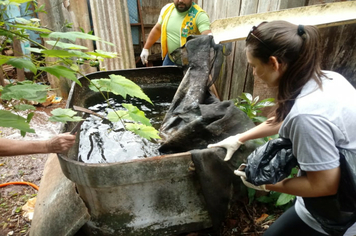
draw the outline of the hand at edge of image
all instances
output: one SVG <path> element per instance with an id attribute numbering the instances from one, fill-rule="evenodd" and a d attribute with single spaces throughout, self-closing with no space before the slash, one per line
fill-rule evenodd
<path id="1" fill-rule="evenodd" d="M 67 151 L 72 147 L 75 142 L 76 138 L 76 136 L 69 133 L 64 133 L 55 136 L 47 141 L 46 143 L 46 147 L 47 147 L 49 153 L 63 153 Z"/>

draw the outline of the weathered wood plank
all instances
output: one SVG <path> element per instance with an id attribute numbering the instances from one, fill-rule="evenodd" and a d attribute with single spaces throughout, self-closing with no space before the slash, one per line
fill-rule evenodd
<path id="1" fill-rule="evenodd" d="M 308 0 L 287 0 L 289 1 L 285 1 L 287 2 L 286 5 L 282 5 L 282 3 L 280 9 L 286 9 L 290 8 L 301 7 L 306 5 L 306 1 Z"/>
<path id="2" fill-rule="evenodd" d="M 232 45 L 232 50 L 231 54 L 225 57 L 224 63 L 222 67 L 219 79 L 216 84 L 217 84 L 218 92 L 220 96 L 220 99 L 225 100 L 229 99 L 229 95 L 232 82 L 233 78 L 234 60 L 236 48 L 236 43 L 234 42 L 230 44 Z M 219 18 L 233 17 L 237 14 L 239 14 L 241 5 L 241 0 L 237 0 L 231 1 L 231 0 L 226 2 L 226 10 L 225 15 L 219 15 Z"/>
<path id="3" fill-rule="evenodd" d="M 260 101 L 267 98 L 276 98 L 276 89 L 272 89 L 267 86 L 267 84 L 260 80 L 255 80 L 253 77 L 252 70 L 253 69 L 249 66 L 248 70 L 247 81 L 252 81 L 253 79 L 253 86 L 251 94 L 255 97 L 259 96 L 260 100 Z M 269 12 L 278 11 L 283 3 L 279 0 L 279 1 L 268 0 L 270 1 L 260 1 L 259 4 L 258 11 L 257 13 Z M 272 108 L 268 108 L 263 110 L 263 111 L 264 116 L 268 116 L 267 115 L 271 109 Z M 286 3 L 286 1 L 283 2 Z"/>
<path id="4" fill-rule="evenodd" d="M 85 0 L 80 0 L 76 1 L 71 1 L 69 6 L 65 7 L 68 12 L 71 18 L 70 22 L 74 23 L 72 24 L 72 30 L 76 31 L 81 32 L 81 30 L 84 30 L 84 32 L 88 32 L 92 30 L 90 23 L 89 9 L 88 2 Z M 94 45 L 92 41 L 90 40 L 81 39 L 77 39 L 76 42 L 78 44 L 84 46 L 88 48 L 87 50 L 82 50 L 85 52 L 90 51 L 94 51 Z M 81 70 L 86 74 L 91 73 L 97 71 L 97 69 L 87 64 L 85 64 L 81 66 Z"/>
<path id="5" fill-rule="evenodd" d="M 144 0 L 141 5 L 142 11 L 142 19 L 144 24 L 145 38 L 147 39 L 150 32 L 153 27 L 157 22 L 159 17 L 160 11 L 166 4 L 174 2 L 170 0 Z M 151 54 L 161 54 L 160 38 L 151 48 Z"/>
<path id="6" fill-rule="evenodd" d="M 114 44 L 115 46 L 108 45 L 102 42 L 96 42 L 97 49 L 112 52 L 116 52 L 118 56 L 117 58 L 109 59 L 104 59 L 104 62 L 100 62 L 100 66 L 110 70 L 122 69 L 135 68 L 135 63 L 132 39 L 129 16 L 127 4 L 127 0 L 90 0 L 91 10 L 93 19 L 94 31 L 95 35 L 105 40 Z"/>
<path id="7" fill-rule="evenodd" d="M 142 12 L 143 22 L 146 24 L 156 24 L 162 7 L 169 3 L 173 3 L 173 1 L 171 0 L 143 0 L 142 3 L 141 8 L 142 6 Z"/>
<path id="8" fill-rule="evenodd" d="M 228 97 L 228 99 L 236 98 L 242 94 L 243 92 L 247 92 L 252 93 L 253 91 L 253 76 L 251 76 L 251 73 L 248 73 L 248 65 L 245 53 L 245 41 L 239 41 L 235 43 L 235 53 L 234 57 L 233 68 L 232 81 Z M 245 15 L 249 15 L 257 12 L 258 8 L 258 2 L 260 1 L 254 0 L 241 0 L 240 16 Z"/>
<path id="9" fill-rule="evenodd" d="M 65 8 L 62 0 L 38 0 L 38 5 L 44 5 L 45 7 L 44 9 L 47 13 L 38 12 L 38 16 L 42 23 L 42 25 L 54 31 L 64 32 L 72 30 L 62 26 L 67 19 L 71 23 L 69 12 Z M 62 96 L 65 100 L 68 96 L 72 80 L 67 79 L 62 77 L 58 80 L 58 78 L 48 73 L 47 72 L 47 77 L 50 83 L 51 87 L 56 93 L 57 96 Z M 46 61 L 50 66 L 56 60 L 53 58 L 47 58 Z M 49 47 L 49 45 L 44 45 Z"/>
<path id="10" fill-rule="evenodd" d="M 322 64 L 322 69 L 335 71 L 341 74 L 356 88 L 356 44 L 355 35 L 351 32 L 356 32 L 356 24 L 351 24 L 353 25 L 338 26 L 327 28 L 320 29 L 322 40 L 323 57 Z"/>

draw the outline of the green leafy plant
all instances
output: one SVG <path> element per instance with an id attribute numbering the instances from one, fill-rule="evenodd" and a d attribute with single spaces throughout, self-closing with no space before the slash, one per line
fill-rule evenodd
<path id="1" fill-rule="evenodd" d="M 263 116 L 258 116 L 258 114 L 262 112 L 261 109 L 267 107 L 273 106 L 275 105 L 274 100 L 274 98 L 268 98 L 261 101 L 259 101 L 259 96 L 258 96 L 254 98 L 253 97 L 250 93 L 242 93 L 242 95 L 235 99 L 234 100 L 234 104 L 241 110 L 246 113 L 249 118 L 253 120 L 253 122 L 257 123 L 261 123 L 265 121 L 267 118 Z"/>
<path id="2" fill-rule="evenodd" d="M 292 205 L 295 198 L 295 196 L 289 194 L 272 191 L 265 195 L 255 198 L 256 194 L 256 190 L 248 187 L 248 191 L 249 203 L 256 199 L 257 201 L 268 204 L 274 207 L 279 207 L 286 210 L 287 209 Z M 293 168 L 290 174 L 287 178 L 291 178 L 296 176 L 298 171 L 298 167 L 294 167 L 296 168 Z"/>
<path id="3" fill-rule="evenodd" d="M 288 194 L 271 191 L 268 195 L 264 196 L 262 196 L 256 199 L 257 201 L 267 203 L 275 203 L 273 204 L 277 207 L 285 207 L 285 209 L 289 208 L 293 202 L 296 196 Z M 296 167 L 292 169 L 291 174 L 286 178 L 291 178 L 296 176 L 298 171 L 298 168 Z"/>
<path id="4" fill-rule="evenodd" d="M 234 103 L 236 107 L 238 107 L 241 111 L 245 112 L 252 121 L 256 123 L 261 123 L 267 120 L 267 117 L 257 115 L 262 112 L 261 109 L 266 107 L 275 106 L 274 98 L 269 98 L 259 101 L 259 96 L 254 98 L 250 93 L 244 93 L 236 99 L 234 99 Z M 265 203 L 272 204 L 276 207 L 282 207 L 289 208 L 295 198 L 295 196 L 283 193 L 275 192 L 271 191 L 269 194 L 256 198 L 256 200 Z M 255 199 L 256 194 L 256 190 L 252 189 L 253 188 L 248 188 L 248 192 L 249 204 Z M 265 137 L 262 141 L 261 145 L 270 140 L 277 138 L 279 134 L 271 136 Z M 297 168 L 293 168 L 291 173 L 288 178 L 295 176 L 297 172 Z"/>
<path id="5" fill-rule="evenodd" d="M 152 103 L 139 86 L 124 77 L 112 75 L 108 78 L 93 80 L 88 79 L 80 69 L 82 64 L 87 64 L 96 68 L 104 58 L 113 58 L 118 57 L 116 53 L 99 50 L 83 52 L 87 47 L 75 44 L 76 39 L 82 39 L 96 41 L 100 41 L 110 45 L 114 44 L 104 41 L 91 33 L 78 32 L 74 31 L 68 32 L 54 32 L 48 29 L 41 27 L 38 19 L 27 20 L 20 17 L 13 19 L 9 19 L 7 12 L 8 7 L 12 5 L 18 6 L 23 3 L 27 4 L 27 10 L 32 6 L 35 8 L 34 12 L 44 12 L 44 6 L 38 6 L 36 1 L 32 0 L 7 0 L 5 1 L 0 1 L 0 34 L 2 38 L 0 49 L 4 49 L 15 40 L 26 41 L 30 42 L 32 46 L 28 48 L 32 55 L 14 56 L 0 55 L 0 66 L 7 64 L 17 68 L 26 69 L 32 72 L 34 76 L 32 81 L 26 80 L 21 82 L 11 83 L 3 87 L 0 86 L 1 97 L 1 103 L 5 109 L 0 110 L 0 127 L 11 127 L 20 130 L 22 135 L 25 136 L 27 132 L 34 133 L 35 131 L 30 128 L 30 122 L 34 114 L 35 107 L 29 102 L 41 103 L 46 101 L 48 91 L 51 90 L 49 86 L 36 83 L 43 73 L 47 73 L 53 75 L 58 78 L 63 77 L 73 81 L 81 86 L 81 82 L 77 78 L 81 76 L 89 81 L 91 89 L 102 94 L 106 101 L 108 101 L 110 93 L 121 95 L 125 98 L 128 95 L 139 98 Z M 126 129 L 135 133 L 147 139 L 159 139 L 158 131 L 154 129 L 144 114 L 136 107 L 125 104 L 126 111 L 116 111 L 108 116 L 111 121 L 120 121 L 124 124 Z M 49 120 L 57 122 L 80 121 L 82 117 L 76 116 L 76 113 L 70 109 L 59 109 L 51 111 L 53 116 Z M 38 43 L 30 38 L 28 32 L 31 31 L 39 32 L 44 41 L 46 46 Z M 63 28 L 70 28 L 72 24 L 65 22 Z M 5 72 L 6 79 L 10 80 Z M 56 60 L 45 60 L 51 58 Z M 108 107 L 112 107 L 108 102 Z M 125 121 L 130 119 L 130 123 Z M 1 69 L 0 73 L 4 73 Z"/>

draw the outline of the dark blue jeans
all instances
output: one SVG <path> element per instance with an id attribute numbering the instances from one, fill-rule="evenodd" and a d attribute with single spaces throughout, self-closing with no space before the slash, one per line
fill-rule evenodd
<path id="1" fill-rule="evenodd" d="M 171 61 L 168 55 L 169 54 L 167 54 L 164 59 L 162 65 L 163 66 L 175 65 L 175 63 Z"/>

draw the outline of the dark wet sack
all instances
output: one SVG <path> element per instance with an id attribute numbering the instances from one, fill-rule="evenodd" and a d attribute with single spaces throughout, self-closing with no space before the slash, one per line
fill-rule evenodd
<path id="1" fill-rule="evenodd" d="M 265 144 L 259 147 L 247 157 L 247 165 L 245 169 L 246 177 L 247 181 L 257 186 L 265 184 L 274 184 L 284 179 L 290 175 L 292 169 L 297 166 L 297 162 L 296 158 L 292 155 L 292 144 L 290 140 L 282 138 L 277 138 L 269 141 Z"/>
<path id="2" fill-rule="evenodd" d="M 338 236 L 342 236 L 347 230 L 350 227 L 356 222 L 356 154 L 344 149 L 339 149 L 340 159 L 341 177 L 338 192 L 336 195 L 312 198 L 303 198 L 306 208 L 316 220 L 320 223 L 322 227 L 329 235 Z"/>

